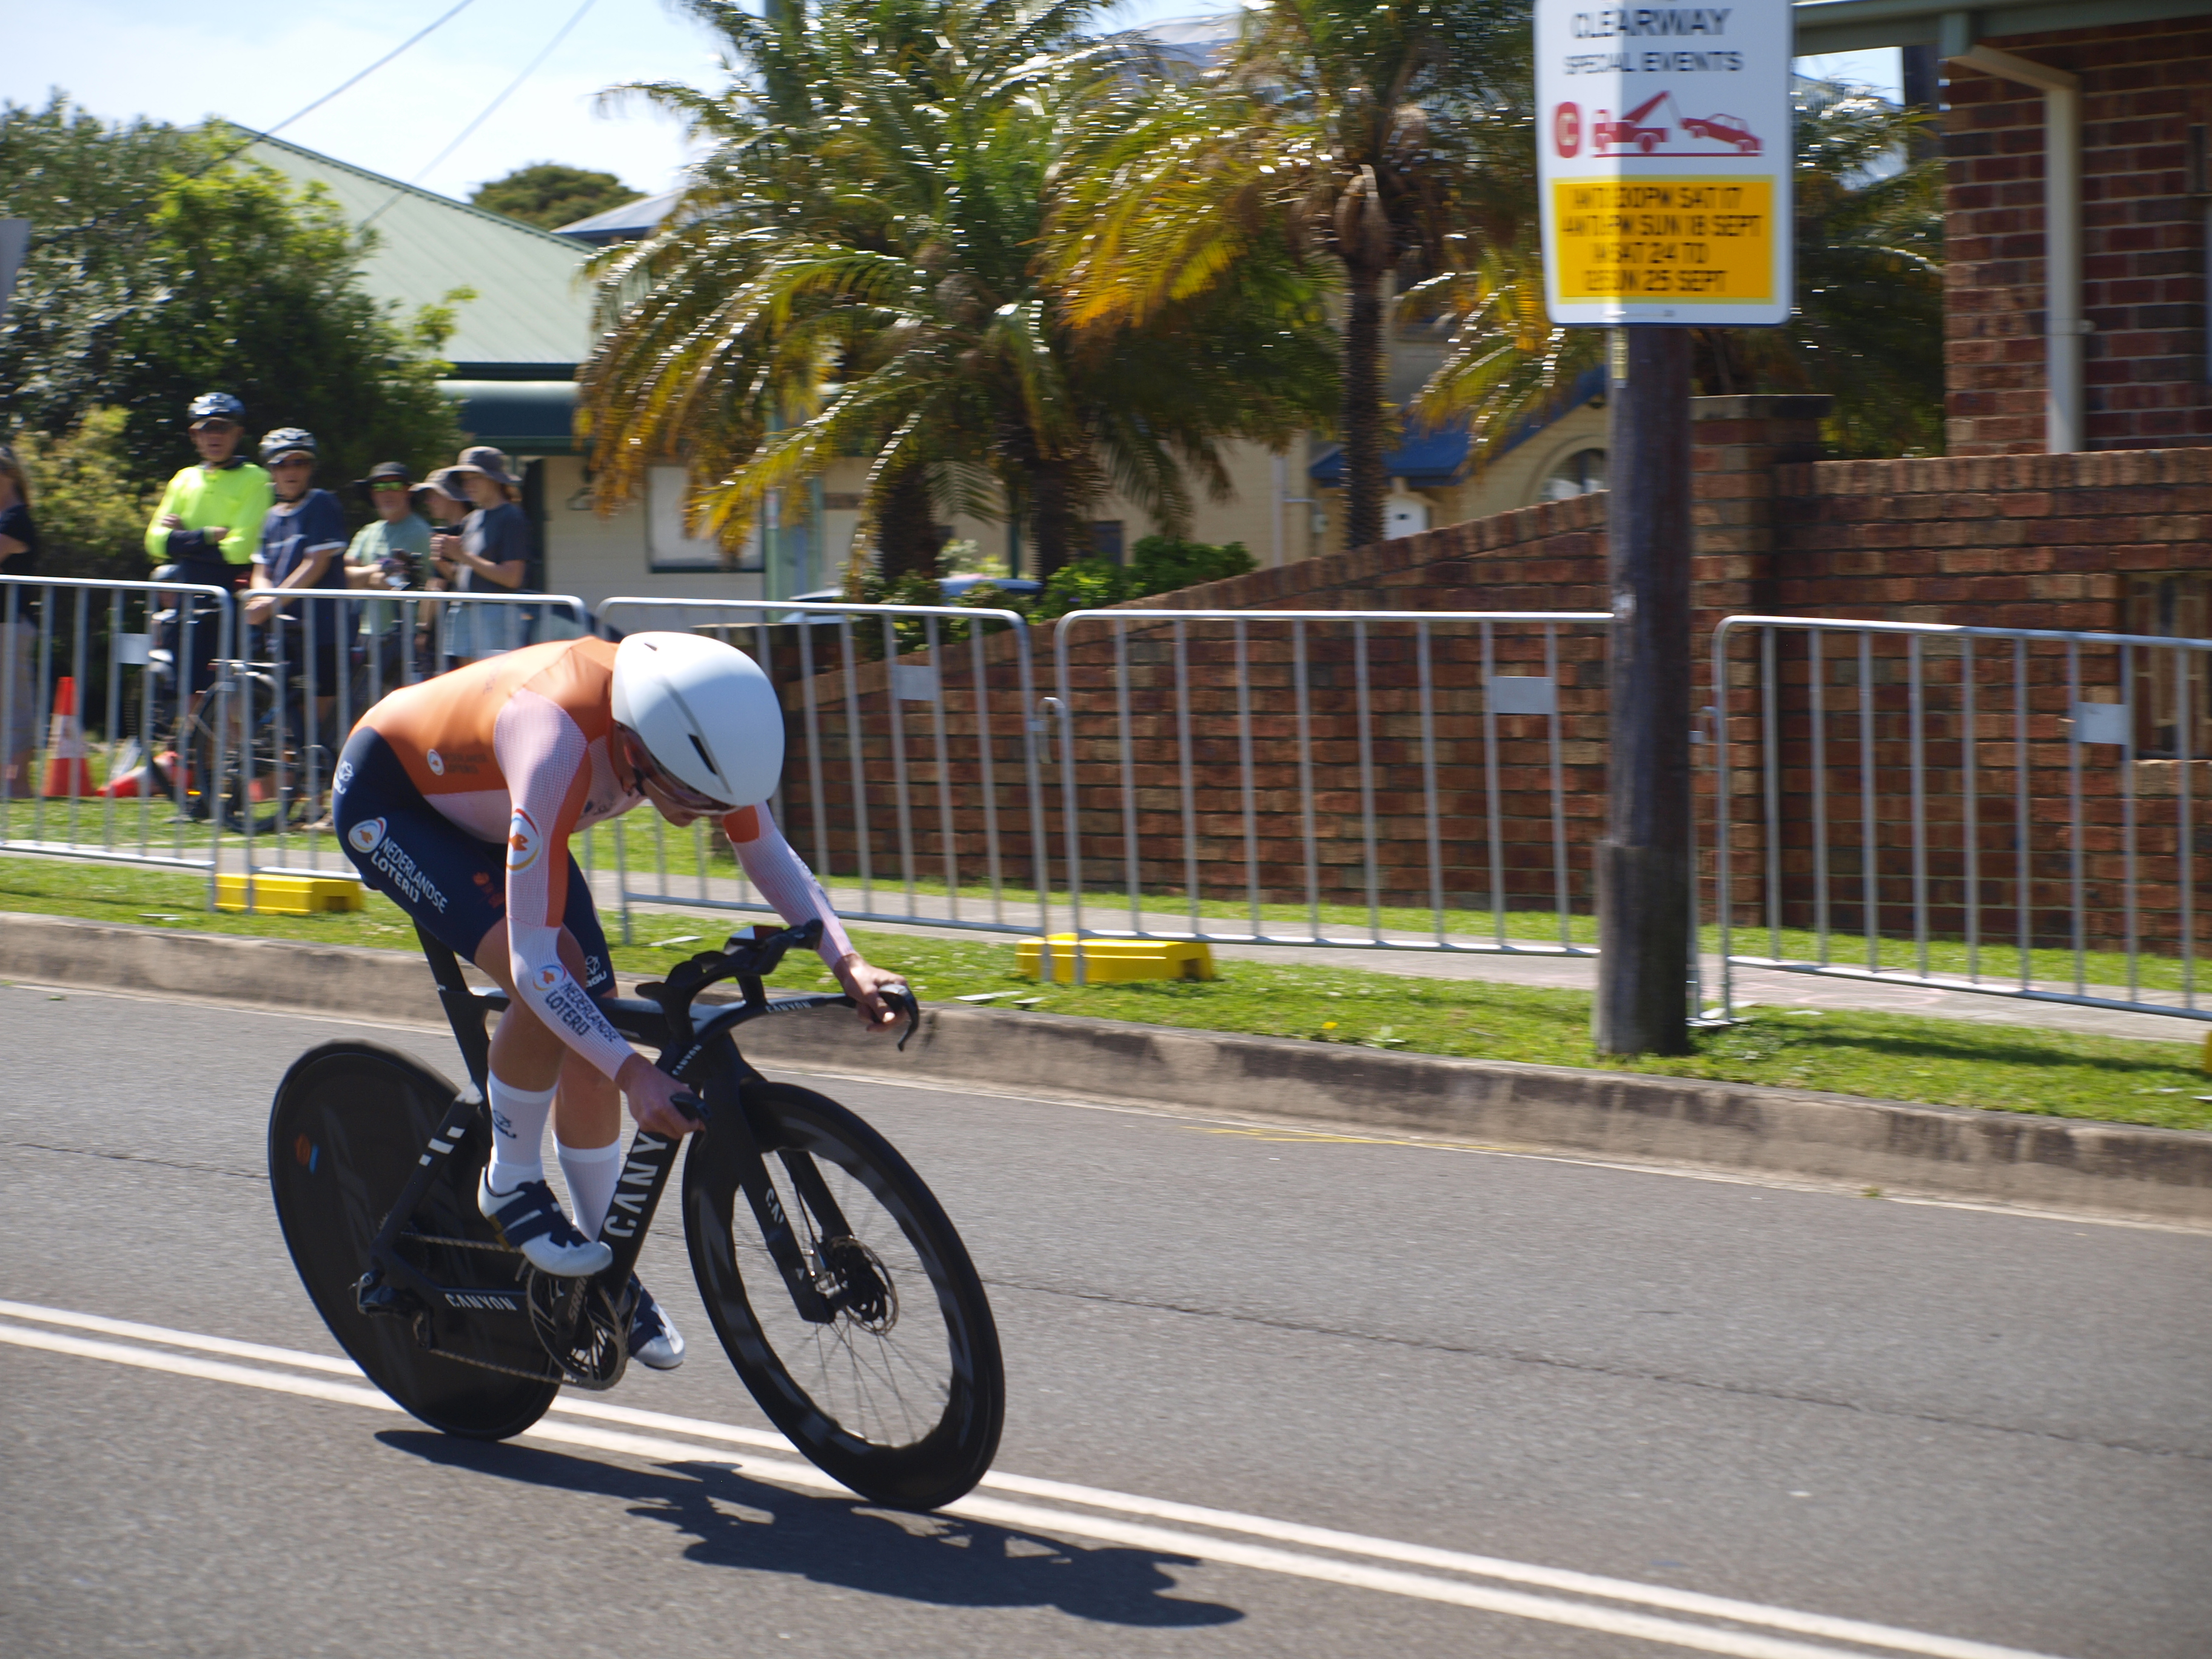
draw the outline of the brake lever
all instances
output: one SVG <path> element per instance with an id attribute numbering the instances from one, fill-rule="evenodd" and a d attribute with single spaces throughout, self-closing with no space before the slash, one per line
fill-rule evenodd
<path id="1" fill-rule="evenodd" d="M 671 1096 L 669 1103 L 679 1114 L 702 1130 L 708 1126 L 704 1112 L 704 1102 L 696 1096 L 687 1091 Z"/>
<path id="2" fill-rule="evenodd" d="M 918 1028 L 920 1011 L 919 1003 L 910 988 L 902 988 L 896 992 L 884 988 L 880 994 L 885 1001 L 896 1011 L 904 1012 L 907 1018 L 906 1029 L 896 1042 L 896 1050 L 902 1053 Z"/>

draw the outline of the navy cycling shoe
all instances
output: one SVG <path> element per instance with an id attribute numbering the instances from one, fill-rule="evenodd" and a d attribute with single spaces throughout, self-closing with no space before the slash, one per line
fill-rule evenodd
<path id="1" fill-rule="evenodd" d="M 604 1243 L 586 1239 L 561 1209 L 548 1184 L 542 1180 L 524 1182 L 508 1194 L 495 1194 L 489 1186 L 489 1169 L 480 1178 L 477 1201 L 480 1212 L 497 1228 L 503 1242 L 516 1250 L 541 1272 L 560 1278 L 586 1278 L 611 1265 L 614 1252 Z"/>

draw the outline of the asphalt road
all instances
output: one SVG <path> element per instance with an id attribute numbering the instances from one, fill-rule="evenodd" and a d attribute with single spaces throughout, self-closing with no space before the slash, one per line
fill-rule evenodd
<path id="1" fill-rule="evenodd" d="M 1911 1654 L 1992 1659 L 2000 1647 L 2087 1659 L 2203 1659 L 2212 1620 L 2212 1237 L 1371 1139 L 1246 1129 L 1196 1119 L 845 1081 L 827 1085 L 900 1143 L 947 1204 L 993 1290 L 1012 1394 L 999 1472 L 1065 1486 L 987 1486 L 971 1511 L 927 1520 L 864 1508 L 757 1443 L 763 1422 L 721 1357 L 689 1283 L 671 1206 L 643 1269 L 693 1340 L 690 1364 L 671 1377 L 634 1370 L 609 1403 L 667 1415 L 653 1426 L 556 1410 L 530 1438 L 500 1447 L 446 1441 L 374 1403 L 318 1358 L 337 1354 L 295 1279 L 270 1207 L 262 1159 L 268 1098 L 288 1060 L 327 1035 L 370 1036 L 457 1073 L 442 1034 L 14 988 L 0 990 L 0 1130 L 12 1172 L 0 1234 L 0 1653 L 44 1656 L 319 1654 L 1544 1656 Z"/>

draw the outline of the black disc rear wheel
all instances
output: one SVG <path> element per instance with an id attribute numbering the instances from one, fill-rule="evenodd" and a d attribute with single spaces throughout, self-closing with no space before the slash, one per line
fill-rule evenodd
<path id="1" fill-rule="evenodd" d="M 805 1318 L 767 1249 L 732 1158 L 720 1155 L 711 1131 L 692 1148 L 684 1168 L 684 1208 L 694 1271 L 705 1307 L 733 1364 L 766 1414 L 816 1466 L 872 1501 L 903 1509 L 935 1509 L 967 1493 L 990 1467 L 1004 1421 L 1005 1387 L 1000 1343 L 984 1288 L 951 1223 L 919 1177 L 884 1139 L 838 1103 L 796 1086 L 768 1082 L 746 1088 L 745 1103 L 777 1195 L 835 1311 L 825 1323 Z"/>
<path id="2" fill-rule="evenodd" d="M 501 1440 L 529 1428 L 550 1406 L 559 1386 L 526 1319 L 520 1315 L 424 1309 L 417 1316 L 364 1316 L 355 1302 L 355 1283 L 368 1267 L 370 1247 L 457 1092 L 451 1084 L 406 1056 L 370 1043 L 343 1041 L 313 1049 L 294 1064 L 279 1086 L 270 1120 L 270 1164 L 273 1196 L 287 1244 L 309 1295 L 337 1341 L 376 1385 L 414 1416 L 444 1432 Z M 404 1231 L 399 1252 L 434 1282 L 453 1288 L 515 1289 L 518 1256 L 498 1247 L 494 1230 L 477 1211 L 474 1189 L 489 1147 L 480 1122 L 462 1139 Z"/>

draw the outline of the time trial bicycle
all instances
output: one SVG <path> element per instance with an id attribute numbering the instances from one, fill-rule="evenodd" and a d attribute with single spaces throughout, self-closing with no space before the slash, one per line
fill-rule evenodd
<path id="1" fill-rule="evenodd" d="M 658 1064 L 690 1087 L 682 1109 L 702 1122 L 684 1159 L 681 1205 L 694 1278 L 714 1330 L 738 1373 L 769 1419 L 815 1465 L 872 1503 L 932 1510 L 965 1494 L 988 1469 L 1002 1431 L 1006 1391 L 1000 1342 L 984 1287 L 951 1220 L 903 1157 L 855 1114 L 817 1092 L 762 1077 L 739 1054 L 735 1034 L 753 1019 L 853 1002 L 842 994 L 767 995 L 763 983 L 787 951 L 815 943 L 822 924 L 811 922 L 694 956 L 639 994 L 601 1004 L 626 1037 L 659 1049 Z M 334 1338 L 378 1387 L 420 1420 L 452 1435 L 502 1440 L 529 1429 L 564 1386 L 605 1391 L 620 1381 L 627 1364 L 632 1272 L 678 1158 L 678 1140 L 638 1128 L 600 1235 L 614 1249 L 612 1265 L 591 1279 L 557 1279 L 533 1269 L 477 1212 L 475 1191 L 491 1146 L 483 1095 L 489 1057 L 486 1016 L 507 1006 L 504 993 L 471 987 L 451 950 L 417 930 L 472 1083 L 462 1091 L 405 1054 L 358 1039 L 328 1042 L 300 1057 L 281 1082 L 271 1113 L 269 1153 L 275 1205 L 295 1267 Z M 734 979 L 742 1000 L 694 1004 L 708 986 Z M 896 1001 L 910 1038 L 920 1009 L 903 992 Z"/>

